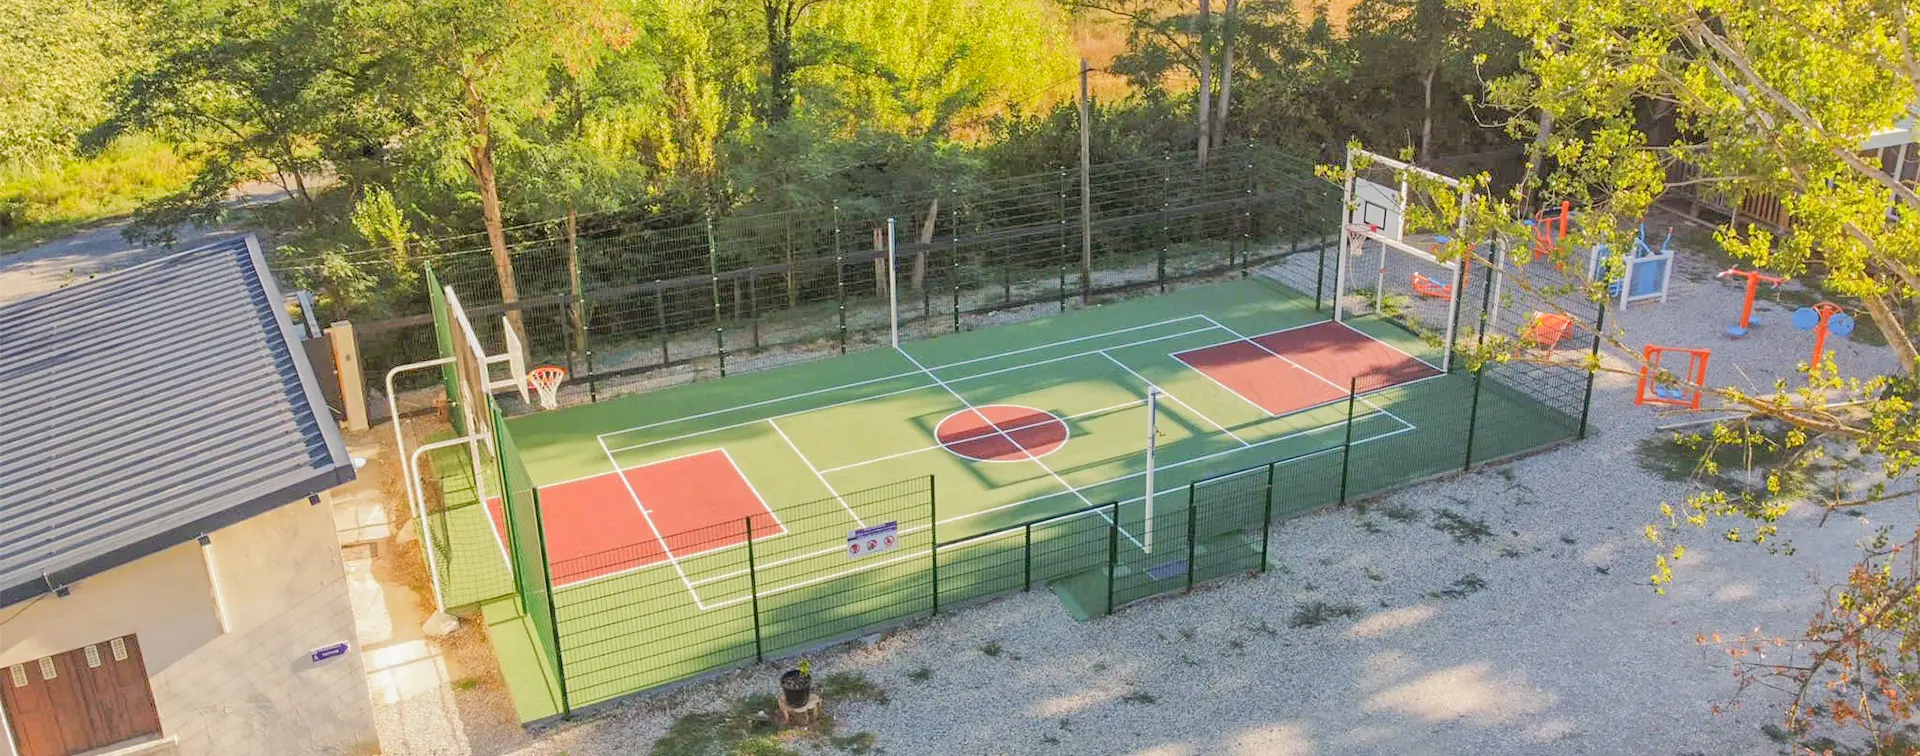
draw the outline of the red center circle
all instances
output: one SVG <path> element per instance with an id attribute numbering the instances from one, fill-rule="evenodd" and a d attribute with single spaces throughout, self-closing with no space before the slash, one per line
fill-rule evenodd
<path id="1" fill-rule="evenodd" d="M 1008 462 L 1040 457 L 1052 452 L 1064 444 L 1070 434 L 1062 418 L 1046 411 L 1030 407 L 1000 404 L 958 411 L 944 418 L 937 426 L 936 435 L 942 446 L 956 455 L 979 461 Z"/>

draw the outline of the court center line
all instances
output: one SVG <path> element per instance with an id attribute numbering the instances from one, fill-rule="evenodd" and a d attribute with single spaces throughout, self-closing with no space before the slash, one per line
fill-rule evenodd
<path id="1" fill-rule="evenodd" d="M 1105 351 L 1101 351 L 1101 355 L 1144 383 L 1151 389 L 1155 389 L 1172 401 L 1180 405 L 1240 444 L 1244 447 L 1251 445 L 1225 426 L 1213 420 L 1196 408 L 1179 398 L 1171 392 L 1157 385 L 1152 381 L 1125 364 Z"/>
<path id="2" fill-rule="evenodd" d="M 603 439 L 596 439 L 623 485 L 629 493 L 631 499 L 658 540 L 664 553 L 694 600 L 697 607 L 704 611 L 707 607 L 669 546 L 660 530 L 651 518 L 650 514 L 640 499 L 611 450 L 608 450 Z"/>
<path id="3" fill-rule="evenodd" d="M 851 508 L 842 496 L 825 477 L 822 471 L 815 467 L 795 443 L 773 419 L 768 419 L 767 422 L 786 443 L 836 500 L 861 528 L 865 528 L 867 523 Z"/>
<path id="4" fill-rule="evenodd" d="M 1063 492 L 1049 494 L 940 520 L 938 524 L 950 524 L 993 512 L 1060 496 Z M 803 553 L 759 565 L 763 569 L 780 566 L 843 552 L 843 548 L 831 547 L 816 551 Z M 1162 471 L 1245 451 L 1247 448 L 1235 448 L 1156 467 Z M 1340 422 L 1256 442 L 1250 448 L 1287 440 L 1310 433 L 1341 427 Z M 1103 508 L 1068 513 L 1036 522 L 1037 525 L 1092 515 L 1099 515 L 1111 522 Z M 1417 429 L 1412 427 L 1404 427 L 1352 442 L 1354 447 L 1396 436 Z M 694 581 L 695 585 L 704 585 L 723 580 L 743 577 L 747 574 L 745 570 L 736 570 Z M 1337 446 L 1311 452 L 1287 459 L 1282 464 L 1288 464 L 1339 451 L 1341 447 Z M 1145 473 L 1135 473 L 1092 484 L 1089 488 L 1143 476 Z M 1189 486 L 1183 485 L 1156 491 L 1156 496 L 1178 493 Z M 926 525 L 901 530 L 901 536 L 929 529 Z M 1116 502 L 1123 505 L 1143 500 L 1144 494 Z M 1380 414 L 1370 413 L 1356 417 L 1356 421 Z"/>
<path id="5" fill-rule="evenodd" d="M 602 439 L 627 433 L 769 405 L 834 391 L 920 375 L 928 369 L 923 367 L 917 371 L 907 371 L 885 376 L 831 386 L 701 413 L 693 414 L 597 434 Z M 937 370 L 966 365 L 1049 348 L 1200 318 L 1200 315 L 1187 315 L 1135 326 L 1107 331 L 1080 337 L 938 365 L 930 369 Z M 1212 330 L 1208 328 L 1185 332 L 1176 336 Z"/>
<path id="6" fill-rule="evenodd" d="M 919 391 L 937 388 L 935 384 L 924 384 L 917 386 L 793 411 L 739 422 L 720 427 L 695 431 L 667 438 L 619 447 L 612 447 L 612 451 L 621 452 L 674 442 L 698 436 L 751 426 L 769 419 L 783 419 L 853 404 Z M 1101 350 L 1090 350 L 956 378 L 949 383 L 959 383 L 981 379 L 1040 366 L 1095 355 Z M 1216 330 L 1218 326 L 1209 326 L 1107 348 L 1123 348 L 1144 345 Z M 931 377 L 930 369 L 923 369 L 922 374 Z M 935 376 L 936 385 L 941 382 Z"/>
<path id="7" fill-rule="evenodd" d="M 933 380 L 975 414 L 986 426 L 995 428 L 996 432 L 1012 446 L 1018 449 L 1074 496 L 1090 507 L 1095 504 L 1043 462 L 1029 450 L 1009 436 L 975 407 L 967 399 L 945 382 L 921 365 L 917 359 L 900 347 L 895 347 L 904 357 L 918 366 Z M 1147 552 L 1145 545 L 1118 525 L 1114 518 L 1109 517 L 1109 522 L 1138 547 Z"/>
<path id="8" fill-rule="evenodd" d="M 1240 337 L 1247 342 L 1323 382 L 1340 390 L 1343 394 L 1352 392 L 1357 398 L 1366 392 L 1353 392 L 1353 385 L 1341 386 L 1335 382 L 1303 366 L 1280 353 L 1256 341 L 1241 334 L 1236 330 L 1221 323 L 1207 315 L 1200 316 L 1221 329 Z M 1357 400 L 1409 427 L 1413 427 L 1413 424 L 1367 399 Z"/>
<path id="9" fill-rule="evenodd" d="M 1144 404 L 1145 400 L 1136 400 L 1125 403 L 1065 416 L 1056 417 L 1006 429 L 1009 432 L 1018 432 L 1066 421 L 1103 414 Z M 821 470 L 822 473 L 831 473 L 914 455 L 930 451 L 947 448 L 946 444 L 937 443 L 932 445 Z M 986 434 L 963 438 L 959 443 L 976 440 Z"/>

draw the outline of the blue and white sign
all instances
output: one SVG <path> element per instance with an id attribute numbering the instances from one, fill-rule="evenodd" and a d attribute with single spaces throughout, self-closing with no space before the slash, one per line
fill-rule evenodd
<path id="1" fill-rule="evenodd" d="M 314 664 L 345 655 L 349 648 L 349 643 L 342 642 L 315 649 L 310 652 L 310 659 Z"/>
<path id="2" fill-rule="evenodd" d="M 849 532 L 847 540 L 847 551 L 849 558 L 859 558 L 891 550 L 897 545 L 898 525 L 897 520 Z"/>

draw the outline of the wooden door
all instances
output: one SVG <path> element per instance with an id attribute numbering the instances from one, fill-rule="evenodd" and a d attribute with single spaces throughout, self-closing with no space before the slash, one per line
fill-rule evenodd
<path id="1" fill-rule="evenodd" d="M 0 673 L 0 706 L 5 708 L 20 756 L 64 756 L 161 732 L 158 716 L 136 638 L 131 635 L 13 666 Z"/>

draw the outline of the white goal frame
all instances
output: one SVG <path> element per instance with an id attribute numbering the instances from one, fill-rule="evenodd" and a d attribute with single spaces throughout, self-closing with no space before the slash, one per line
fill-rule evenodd
<path id="1" fill-rule="evenodd" d="M 1403 174 L 1412 173 L 1437 181 L 1461 191 L 1461 212 L 1455 235 L 1463 234 L 1471 193 L 1460 180 L 1350 145 L 1345 156 L 1345 176 L 1342 205 L 1343 228 L 1340 237 L 1333 314 L 1335 322 L 1346 321 L 1340 299 L 1345 296 L 1351 274 L 1350 267 L 1355 250 L 1351 246 L 1356 239 L 1372 239 L 1380 244 L 1381 254 L 1375 289 L 1374 312 L 1381 312 L 1384 299 L 1384 279 L 1388 250 L 1393 250 L 1441 265 L 1451 272 L 1449 304 L 1440 367 L 1441 372 L 1449 372 L 1461 302 L 1465 297 L 1462 280 L 1464 268 L 1459 261 L 1443 262 L 1430 253 L 1403 241 L 1404 223 L 1407 207 L 1408 184 Z M 1357 195 L 1359 180 L 1355 168 L 1356 158 L 1364 158 L 1370 165 L 1387 167 L 1401 174 L 1396 208 L 1392 208 L 1386 229 L 1355 214 L 1365 212 Z"/>

